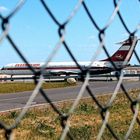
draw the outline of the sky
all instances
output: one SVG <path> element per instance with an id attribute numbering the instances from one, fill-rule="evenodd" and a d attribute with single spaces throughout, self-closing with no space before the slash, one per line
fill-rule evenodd
<path id="1" fill-rule="evenodd" d="M 50 17 L 40 2 L 40 0 L 26 0 L 24 4 L 16 14 L 10 19 L 10 23 L 9 34 L 15 43 L 24 55 L 29 62 L 43 62 L 47 59 L 49 55 L 53 50 L 59 40 L 58 27 Z M 65 40 L 75 57 L 79 61 L 89 61 L 95 53 L 97 48 L 99 47 L 98 32 L 89 19 L 82 5 L 76 14 L 68 24 L 66 28 Z M 102 28 L 107 24 L 109 19 L 113 12 L 114 8 L 113 0 L 84 0 L 88 8 L 99 27 Z M 105 45 L 110 55 L 116 51 L 120 46 L 114 43 L 118 42 L 128 38 L 128 34 L 122 25 L 117 15 L 116 15 L 111 23 L 109 27 L 106 31 L 105 41 Z M 140 22 L 140 2 L 137 0 L 122 0 L 120 6 L 120 10 L 127 26 L 128 26 L 130 31 L 134 31 Z M 46 3 L 52 12 L 60 23 L 64 23 L 71 13 L 78 2 L 78 0 L 45 0 Z M 6 38 L 0 43 L 0 67 L 1 67 L 9 63 L 13 63 L 22 62 L 22 61 Z M 4 17 L 8 16 L 10 12 L 14 9 L 19 1 L 17 0 L 0 0 L 0 12 Z M 72 61 L 70 57 L 65 49 L 63 44 L 52 61 Z M 105 54 L 102 50 L 101 53 L 97 56 L 96 60 L 107 58 Z M 130 64 L 139 64 L 133 55 Z M 139 42 L 135 49 L 139 55 L 140 49 L 140 44 Z M 136 34 L 140 39 L 140 30 Z M 0 35 L 2 34 L 2 30 L 0 27 Z M 0 18 L 0 24 L 2 22 Z"/>

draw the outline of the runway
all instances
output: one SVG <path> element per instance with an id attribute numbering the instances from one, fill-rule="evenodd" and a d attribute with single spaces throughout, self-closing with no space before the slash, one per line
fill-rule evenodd
<path id="1" fill-rule="evenodd" d="M 24 92 L 5 94 L 0 94 L 0 112 L 12 109 L 23 108 L 27 102 L 32 93 L 32 91 L 26 91 L 28 92 Z M 79 83 L 77 86 L 73 87 L 61 88 L 55 89 L 51 89 L 45 90 L 46 94 L 52 101 L 53 102 L 57 102 L 66 100 L 75 99 L 77 96 L 79 92 L 82 85 L 82 83 Z M 109 93 L 113 92 L 116 86 L 117 82 L 115 81 L 101 81 L 103 82 L 99 81 L 101 82 L 90 82 L 90 85 L 89 85 L 93 93 L 93 94 L 100 95 Z M 127 90 L 135 88 L 139 88 L 140 86 L 140 81 L 124 81 L 123 84 L 124 86 Z M 46 103 L 45 99 L 42 97 L 40 93 L 39 92 L 35 99 L 32 103 L 32 105 L 36 105 Z M 83 97 L 88 97 L 89 95 L 85 90 Z"/>

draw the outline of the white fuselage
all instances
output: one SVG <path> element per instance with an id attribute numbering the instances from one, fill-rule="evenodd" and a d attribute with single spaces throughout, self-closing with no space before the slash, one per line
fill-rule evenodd
<path id="1" fill-rule="evenodd" d="M 60 73 L 64 74 L 71 73 L 76 74 L 80 73 L 80 70 L 75 63 L 76 62 L 51 62 L 46 66 L 45 67 L 45 74 L 49 74 L 56 73 L 54 74 Z M 13 63 L 9 64 L 5 66 L 1 69 L 1 73 L 5 74 L 14 75 L 33 75 L 33 72 L 28 68 L 27 64 L 23 63 Z M 86 68 L 91 67 L 91 71 L 96 71 L 101 70 L 105 68 L 107 69 L 108 67 L 109 69 L 113 68 L 112 64 L 108 61 L 94 61 L 93 63 L 89 62 L 78 62 L 78 63 L 82 68 Z M 29 64 L 35 69 L 33 70 L 37 71 L 41 70 L 42 67 L 44 67 L 44 63 L 33 63 Z M 120 62 L 119 62 L 121 67 L 122 63 Z M 120 66 L 117 63 L 118 67 Z"/>
<path id="2" fill-rule="evenodd" d="M 78 62 L 80 69 L 75 63 L 76 62 L 51 62 L 46 66 L 44 66 L 44 63 L 33 63 L 29 64 L 33 67 L 33 71 L 39 71 L 43 72 L 43 74 L 50 75 L 60 75 L 64 74 L 66 75 L 75 74 L 86 74 L 84 73 L 88 70 L 90 73 L 91 74 L 100 74 L 107 73 L 111 72 L 115 70 L 119 70 L 125 67 L 128 63 L 131 58 L 133 51 L 139 39 L 138 40 L 136 36 L 131 36 L 126 40 L 120 43 L 122 44 L 120 48 L 111 56 L 103 60 L 97 61 L 92 62 L 94 63 L 88 62 Z M 34 72 L 32 72 L 29 68 L 27 64 L 23 63 L 13 63 L 5 66 L 1 69 L 1 73 L 5 74 L 14 75 L 34 75 Z M 80 67 L 82 69 L 82 73 L 81 72 Z M 43 67 L 45 69 L 42 71 Z"/>

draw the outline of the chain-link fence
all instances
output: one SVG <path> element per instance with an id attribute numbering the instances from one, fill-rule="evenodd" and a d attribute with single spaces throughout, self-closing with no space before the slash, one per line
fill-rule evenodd
<path id="1" fill-rule="evenodd" d="M 32 66 L 29 63 L 26 58 L 20 50 L 18 44 L 15 43 L 10 34 L 10 30 L 9 26 L 11 23 L 11 21 L 21 9 L 25 7 L 27 1 L 23 0 L 19 0 L 18 4 L 15 6 L 14 10 L 10 12 L 7 16 L 0 15 L 1 24 L 1 28 L 2 32 L 0 36 L 0 41 L 2 45 L 4 39 L 6 39 L 22 60 L 27 64 L 30 69 L 34 74 L 34 83 L 37 85 L 33 92 L 23 109 L 16 119 L 14 124 L 10 126 L 5 125 L 2 121 L 0 124 L 0 128 L 4 130 L 6 139 L 12 139 L 13 130 L 18 126 L 34 100 L 37 94 L 41 94 L 46 101 L 46 102 L 50 104 L 53 110 L 59 115 L 61 123 L 60 124 L 62 128 L 61 139 L 66 139 L 64 138 L 68 137 L 73 140 L 74 138 L 71 134 L 69 122 L 70 116 L 72 115 L 76 108 L 85 91 L 86 90 L 98 107 L 100 111 L 100 115 L 102 119 L 102 125 L 97 137 L 97 139 L 101 139 L 106 127 L 115 139 L 119 139 L 115 132 L 111 126 L 108 121 L 110 112 L 109 108 L 111 107 L 117 95 L 119 89 L 121 88 L 126 97 L 129 100 L 133 116 L 132 120 L 124 139 L 128 139 L 132 131 L 134 124 L 136 123 L 140 126 L 140 121 L 138 117 L 140 96 L 133 100 L 125 88 L 122 82 L 123 78 L 123 73 L 117 76 L 118 82 L 109 102 L 104 106 L 100 102 L 94 94 L 90 87 L 89 80 L 90 75 L 89 73 L 91 65 L 89 65 L 88 69 L 83 69 L 78 62 L 75 55 L 72 52 L 69 45 L 65 38 L 66 36 L 66 29 L 68 25 L 73 20 L 71 19 L 76 18 L 76 15 L 80 8 L 83 8 L 86 15 L 87 15 L 88 19 L 91 23 L 98 33 L 98 39 L 100 44 L 97 50 L 93 55 L 91 60 L 91 64 L 94 61 L 102 49 L 104 51 L 107 57 L 110 57 L 108 50 L 105 43 L 106 34 L 110 27 L 113 22 L 115 22 L 115 18 L 118 17 L 120 23 L 129 36 L 129 37 L 136 36 L 139 31 L 139 24 L 132 28 L 135 30 L 130 31 L 130 29 L 127 25 L 125 19 L 122 15 L 120 8 L 123 0 L 112 0 L 112 4 L 114 4 L 113 10 L 112 14 L 109 19 L 104 25 L 105 26 L 101 28 L 94 17 L 94 13 L 91 13 L 89 6 L 84 0 L 79 0 L 68 17 L 62 22 L 59 21 L 47 4 L 47 1 L 39 0 L 39 2 L 44 10 L 50 17 L 58 29 L 57 31 L 59 36 L 59 40 L 51 53 L 45 63 L 45 64 L 39 72 L 36 72 Z M 57 52 L 60 50 L 61 46 L 64 47 L 71 58 L 75 63 L 81 72 L 82 80 L 83 83 L 80 91 L 77 97 L 74 101 L 72 105 L 67 114 L 65 114 L 59 110 L 59 108 L 51 101 L 42 87 L 43 81 L 43 72 L 48 65 L 52 60 Z M 140 61 L 138 52 L 134 50 L 134 54 L 139 63 Z M 114 67 L 116 69 L 115 64 L 111 61 L 110 61 Z M 140 1 L 136 0 L 138 4 Z M 102 6 L 101 4 L 96 6 Z M 86 74 L 86 77 L 82 76 Z M 38 16 L 38 20 L 40 20 Z M 61 5 L 62 4 L 60 0 Z M 99 3 L 102 4 L 102 2 Z M 135 13 L 138 14 L 140 13 Z M 133 16 L 132 19 L 133 21 Z M 135 7 L 134 8 L 135 11 Z"/>

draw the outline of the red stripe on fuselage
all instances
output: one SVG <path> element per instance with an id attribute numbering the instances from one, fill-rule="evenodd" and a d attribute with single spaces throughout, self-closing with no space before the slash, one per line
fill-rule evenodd
<path id="1" fill-rule="evenodd" d="M 79 68 L 77 67 L 48 67 L 46 68 L 44 69 L 46 70 L 50 70 L 48 71 L 55 70 L 79 70 Z M 3 68 L 3 70 L 30 70 L 30 69 L 26 67 L 24 68 L 25 67 L 22 67 L 18 68 Z M 106 67 L 92 67 L 89 69 L 103 69 Z M 42 68 L 35 67 L 37 68 L 33 68 L 36 70 L 40 70 Z"/>

